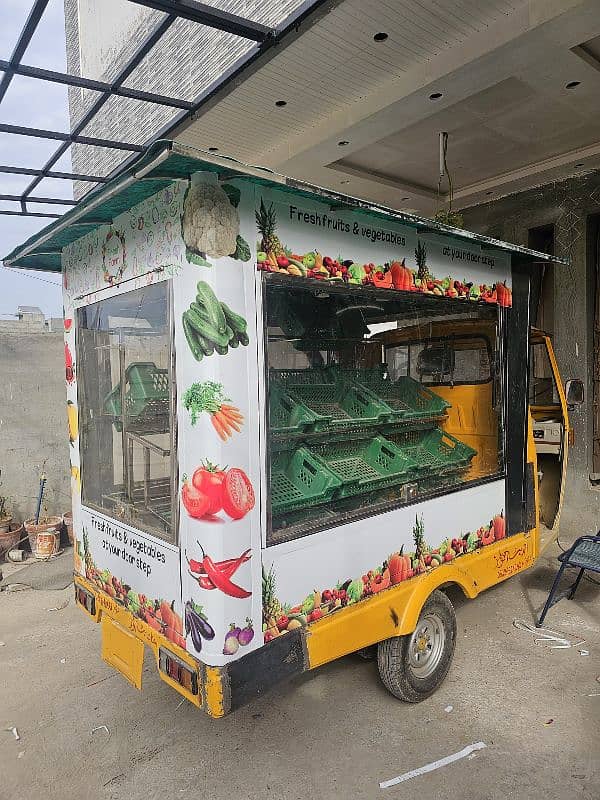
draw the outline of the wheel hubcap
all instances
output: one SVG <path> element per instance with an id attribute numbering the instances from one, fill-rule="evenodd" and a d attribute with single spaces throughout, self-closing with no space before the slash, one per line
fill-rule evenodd
<path id="1" fill-rule="evenodd" d="M 435 614 L 428 614 L 420 619 L 416 629 L 411 638 L 409 645 L 409 661 L 411 670 L 416 677 L 422 679 L 429 677 L 437 668 L 444 650 L 445 638 L 445 630 L 441 619 Z"/>

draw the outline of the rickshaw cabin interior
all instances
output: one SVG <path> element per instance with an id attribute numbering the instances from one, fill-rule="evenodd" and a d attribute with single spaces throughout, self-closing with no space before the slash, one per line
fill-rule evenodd
<path id="1" fill-rule="evenodd" d="M 317 289 L 283 286 L 268 280 L 266 292 L 267 323 L 266 328 L 269 392 L 271 543 L 288 540 L 365 515 L 497 478 L 502 471 L 502 369 L 498 354 L 499 311 L 496 306 L 464 307 L 439 299 L 391 298 L 389 293 L 330 287 Z M 343 485 L 335 500 L 329 498 L 341 480 Z"/>

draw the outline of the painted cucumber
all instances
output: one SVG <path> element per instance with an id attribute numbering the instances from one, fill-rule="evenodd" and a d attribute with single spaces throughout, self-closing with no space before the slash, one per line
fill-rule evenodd
<path id="1" fill-rule="evenodd" d="M 228 345 L 229 337 L 227 334 L 227 325 L 223 332 L 218 331 L 206 318 L 204 315 L 200 315 L 193 304 L 186 313 L 190 324 L 199 336 L 209 340 L 215 344 L 224 347 Z"/>
<path id="2" fill-rule="evenodd" d="M 221 303 L 222 309 L 228 324 L 235 331 L 239 333 L 245 333 L 247 329 L 247 323 L 245 319 L 231 310 L 225 303 Z"/>
<path id="3" fill-rule="evenodd" d="M 214 293 L 211 287 L 204 281 L 197 282 L 197 299 L 200 306 L 204 306 L 208 315 L 209 319 L 213 325 L 220 334 L 224 334 L 227 326 L 225 314 L 221 304 Z"/>
<path id="4" fill-rule="evenodd" d="M 196 338 L 195 333 L 191 325 L 187 316 L 188 312 L 184 312 L 182 319 L 183 330 L 189 347 L 194 357 L 197 361 L 201 361 L 205 354 L 201 348 Z"/>

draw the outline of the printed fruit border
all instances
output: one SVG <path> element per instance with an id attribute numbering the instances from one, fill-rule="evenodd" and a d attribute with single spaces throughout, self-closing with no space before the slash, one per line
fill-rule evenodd
<path id="1" fill-rule="evenodd" d="M 84 528 L 83 535 L 83 547 L 85 571 L 86 578 L 97 586 L 100 590 L 120 604 L 128 611 L 181 648 L 186 650 L 186 634 L 188 630 L 188 621 L 186 612 L 186 633 L 184 633 L 183 621 L 174 608 L 176 600 L 169 601 L 162 598 L 151 598 L 141 592 L 137 592 L 129 585 L 111 573 L 109 569 L 100 570 L 96 565 L 91 552 L 87 533 Z M 80 555 L 80 545 L 77 541 L 75 561 L 77 570 Z"/>
<path id="2" fill-rule="evenodd" d="M 340 582 L 333 588 L 315 589 L 299 604 L 292 606 L 280 602 L 277 597 L 276 578 L 273 566 L 268 572 L 263 569 L 262 591 L 263 595 L 263 635 L 265 643 L 296 628 L 305 627 L 311 623 L 411 578 L 430 571 L 461 556 L 505 538 L 506 533 L 504 513 L 499 513 L 476 531 L 470 532 L 460 538 L 444 539 L 438 547 L 432 548 L 426 543 L 423 518 L 416 517 L 413 532 L 414 551 L 403 553 L 404 547 L 392 554 L 380 565 L 358 577 Z"/>
<path id="3" fill-rule="evenodd" d="M 427 262 L 427 248 L 425 242 L 419 241 L 415 250 L 415 267 L 407 266 L 404 259 L 391 261 L 383 264 L 366 263 L 361 265 L 345 255 L 339 254 L 335 257 L 323 254 L 316 249 L 303 253 L 297 253 L 282 243 L 276 233 L 277 219 L 273 202 L 266 206 L 261 198 L 260 208 L 256 212 L 256 222 L 260 237 L 256 245 L 257 254 L 256 265 L 258 270 L 349 285 L 394 289 L 475 302 L 482 302 L 507 307 L 512 306 L 512 290 L 503 282 L 476 285 L 472 282 L 449 275 L 439 278 L 432 274 Z"/>

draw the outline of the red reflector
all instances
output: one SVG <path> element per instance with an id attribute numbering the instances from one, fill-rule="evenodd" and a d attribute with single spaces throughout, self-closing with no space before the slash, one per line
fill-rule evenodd
<path id="1" fill-rule="evenodd" d="M 174 654 L 162 647 L 159 647 L 159 669 L 171 679 L 183 687 L 189 692 L 194 695 L 198 695 L 198 684 L 197 673 L 189 667 Z"/>
<path id="2" fill-rule="evenodd" d="M 96 610 L 94 595 L 75 583 L 75 598 L 77 603 L 81 605 L 93 616 L 95 616 Z"/>

